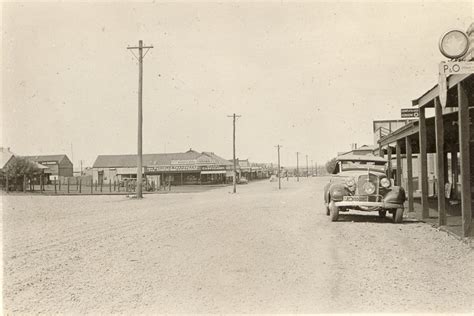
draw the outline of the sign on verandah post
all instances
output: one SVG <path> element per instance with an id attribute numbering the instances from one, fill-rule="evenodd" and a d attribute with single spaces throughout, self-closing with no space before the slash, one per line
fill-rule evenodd
<path id="1" fill-rule="evenodd" d="M 462 61 L 442 61 L 439 65 L 439 97 L 442 107 L 446 107 L 447 97 L 447 89 L 448 91 L 447 82 L 447 76 L 455 74 L 470 74 L 474 73 L 474 62 Z"/>

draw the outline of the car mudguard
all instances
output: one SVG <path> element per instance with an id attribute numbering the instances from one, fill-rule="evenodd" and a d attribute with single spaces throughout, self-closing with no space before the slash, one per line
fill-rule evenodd
<path id="1" fill-rule="evenodd" d="M 344 195 L 349 195 L 349 193 L 345 187 L 345 185 L 340 183 L 335 183 L 329 187 L 329 191 L 330 199 L 333 201 L 342 201 Z"/>
<path id="2" fill-rule="evenodd" d="M 389 203 L 402 204 L 404 203 L 406 199 L 405 191 L 402 187 L 396 186 L 392 186 L 394 187 L 391 187 L 389 192 L 387 192 L 384 198 L 384 202 Z"/>

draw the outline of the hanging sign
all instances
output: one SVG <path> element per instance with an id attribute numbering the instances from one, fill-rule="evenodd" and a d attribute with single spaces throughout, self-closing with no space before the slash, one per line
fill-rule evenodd
<path id="1" fill-rule="evenodd" d="M 460 61 L 444 61 L 439 64 L 439 79 L 438 83 L 439 91 L 439 97 L 442 107 L 446 107 L 447 97 L 447 89 L 448 91 L 447 82 L 447 76 L 457 74 L 470 74 L 474 73 L 474 62 Z"/>
<path id="2" fill-rule="evenodd" d="M 441 72 L 446 76 L 454 74 L 469 74 L 474 73 L 474 62 L 462 61 L 446 61 L 440 63 L 440 72 Z"/>
<path id="3" fill-rule="evenodd" d="M 404 108 L 406 109 L 401 109 L 401 118 L 418 118 L 419 116 L 419 109 L 417 108 Z"/>

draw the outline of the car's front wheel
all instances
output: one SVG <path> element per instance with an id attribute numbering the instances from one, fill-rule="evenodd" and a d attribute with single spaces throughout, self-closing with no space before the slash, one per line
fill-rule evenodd
<path id="1" fill-rule="evenodd" d="M 332 222 L 337 221 L 339 214 L 339 208 L 335 205 L 334 201 L 331 201 L 329 205 L 330 214 L 330 218 Z"/>
<path id="2" fill-rule="evenodd" d="M 385 218 L 386 216 L 387 211 L 385 210 L 381 210 L 379 211 L 378 211 L 380 219 L 381 218 Z"/>
<path id="3" fill-rule="evenodd" d="M 394 223 L 400 223 L 404 220 L 403 219 L 404 208 L 399 208 L 395 210 L 393 214 L 393 219 Z"/>

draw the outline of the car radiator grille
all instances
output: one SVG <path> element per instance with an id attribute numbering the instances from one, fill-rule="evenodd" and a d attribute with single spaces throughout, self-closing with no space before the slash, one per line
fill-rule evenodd
<path id="1" fill-rule="evenodd" d="M 364 190 L 363 187 L 366 182 L 369 181 L 375 186 L 375 191 L 373 194 L 369 194 L 371 195 L 379 195 L 379 184 L 378 177 L 374 175 L 370 174 L 371 175 L 363 175 L 359 176 L 357 184 L 357 194 L 360 195 L 368 195 Z"/>

